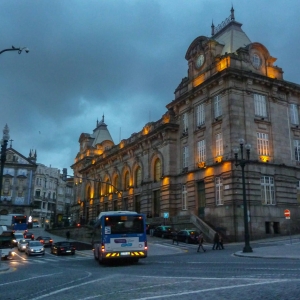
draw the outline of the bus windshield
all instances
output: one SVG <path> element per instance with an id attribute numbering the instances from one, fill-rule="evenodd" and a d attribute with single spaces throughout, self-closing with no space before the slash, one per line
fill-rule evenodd
<path id="1" fill-rule="evenodd" d="M 105 229 L 105 234 L 115 234 L 134 233 L 144 233 L 144 222 L 142 217 L 140 216 L 128 215 L 119 215 L 117 216 L 106 216 L 105 219 L 104 223 Z"/>

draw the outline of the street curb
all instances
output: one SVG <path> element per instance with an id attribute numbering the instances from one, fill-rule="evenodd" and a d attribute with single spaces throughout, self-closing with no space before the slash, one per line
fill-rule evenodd
<path id="1" fill-rule="evenodd" d="M 270 256 L 264 255 L 266 256 L 260 255 L 246 255 L 242 253 L 237 252 L 233 254 L 234 256 L 248 258 L 258 258 L 265 259 L 263 258 L 268 259 L 285 259 L 296 260 L 300 260 L 300 257 L 281 256 Z"/>

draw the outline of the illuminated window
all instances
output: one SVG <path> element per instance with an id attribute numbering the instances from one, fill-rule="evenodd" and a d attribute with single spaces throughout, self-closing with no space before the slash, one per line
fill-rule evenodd
<path id="1" fill-rule="evenodd" d="M 139 166 L 136 170 L 135 175 L 135 181 L 136 187 L 140 186 L 141 185 L 142 177 L 141 169 Z"/>
<path id="2" fill-rule="evenodd" d="M 109 180 L 106 180 L 105 189 L 105 193 L 107 196 L 110 192 L 110 184 Z"/>
<path id="3" fill-rule="evenodd" d="M 254 94 L 254 101 L 255 115 L 261 117 L 267 117 L 266 104 L 266 97 L 263 95 L 258 94 Z"/>
<path id="4" fill-rule="evenodd" d="M 275 193 L 274 182 L 274 178 L 269 176 L 262 176 L 261 179 L 261 190 L 262 204 L 267 205 L 271 205 L 275 204 Z"/>
<path id="5" fill-rule="evenodd" d="M 223 202 L 223 185 L 222 178 L 220 177 L 216 177 L 215 182 L 216 201 L 216 205 L 221 205 L 225 204 Z"/>
<path id="6" fill-rule="evenodd" d="M 214 118 L 217 118 L 221 116 L 222 114 L 221 98 L 221 97 L 222 96 L 218 95 L 214 97 Z"/>
<path id="7" fill-rule="evenodd" d="M 216 156 L 222 156 L 223 154 L 223 144 L 222 133 L 218 133 L 217 135 L 216 133 Z"/>
<path id="8" fill-rule="evenodd" d="M 188 166 L 189 155 L 188 146 L 184 146 L 183 149 L 183 168 L 187 168 Z"/>
<path id="9" fill-rule="evenodd" d="M 198 141 L 197 145 L 198 161 L 199 162 L 205 162 L 206 160 L 206 147 L 205 140 L 200 140 L 202 141 Z"/>
<path id="10" fill-rule="evenodd" d="M 198 104 L 196 111 L 196 118 L 197 126 L 200 126 L 204 124 L 205 122 L 205 116 L 204 103 L 203 103 L 199 105 Z"/>
<path id="11" fill-rule="evenodd" d="M 291 123 L 295 125 L 299 125 L 299 117 L 298 106 L 295 104 L 290 104 L 290 117 Z"/>
<path id="12" fill-rule="evenodd" d="M 294 140 L 294 147 L 295 159 L 296 161 L 300 161 L 300 140 Z"/>
<path id="13" fill-rule="evenodd" d="M 161 180 L 162 175 L 161 168 L 161 163 L 160 159 L 156 159 L 154 166 L 154 179 L 156 182 Z"/>
<path id="14" fill-rule="evenodd" d="M 125 189 L 129 188 L 129 173 L 128 170 L 125 174 L 124 179 L 124 187 Z"/>
<path id="15" fill-rule="evenodd" d="M 268 134 L 264 133 L 257 132 L 257 141 L 258 155 L 264 155 L 269 156 L 269 143 Z"/>
<path id="16" fill-rule="evenodd" d="M 186 185 L 182 185 L 182 210 L 187 210 L 187 192 Z"/>
<path id="17" fill-rule="evenodd" d="M 86 199 L 90 199 L 91 195 L 91 190 L 90 185 L 87 189 L 86 195 Z"/>
<path id="18" fill-rule="evenodd" d="M 114 191 L 117 192 L 117 191 L 120 187 L 119 177 L 117 174 L 114 178 L 114 182 L 113 180 L 114 184 L 113 182 L 114 187 Z"/>
<path id="19" fill-rule="evenodd" d="M 184 113 L 182 117 L 183 123 L 183 131 L 185 134 L 188 130 L 188 114 L 186 113 Z"/>

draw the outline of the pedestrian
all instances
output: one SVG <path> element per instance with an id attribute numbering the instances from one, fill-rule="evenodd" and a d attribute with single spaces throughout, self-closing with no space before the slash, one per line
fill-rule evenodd
<path id="1" fill-rule="evenodd" d="M 219 234 L 217 231 L 214 236 L 214 241 L 213 239 L 214 243 L 212 249 L 212 250 L 216 250 L 214 249 L 218 250 L 220 247 L 220 242 L 219 244 L 220 238 Z"/>
<path id="2" fill-rule="evenodd" d="M 203 239 L 203 234 L 201 231 L 200 234 L 198 236 L 198 247 L 197 252 L 199 252 L 201 247 L 201 250 L 202 248 L 203 252 L 207 252 L 206 251 L 203 246 L 204 238 Z"/>
<path id="3" fill-rule="evenodd" d="M 176 242 L 178 246 L 178 235 L 176 230 L 172 232 L 172 240 L 173 244 Z"/>
<path id="4" fill-rule="evenodd" d="M 70 239 L 70 231 L 67 231 L 66 234 L 67 241 L 68 240 Z"/>
<path id="5" fill-rule="evenodd" d="M 219 250 L 222 250 L 220 249 L 224 250 L 223 241 L 223 239 L 220 233 L 219 236 Z"/>

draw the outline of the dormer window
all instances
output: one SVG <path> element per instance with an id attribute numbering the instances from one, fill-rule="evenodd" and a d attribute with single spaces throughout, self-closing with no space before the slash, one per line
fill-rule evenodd
<path id="1" fill-rule="evenodd" d="M 252 63 L 255 68 L 259 68 L 261 65 L 261 57 L 260 59 L 259 55 L 255 54 L 253 54 L 251 59 L 252 61 Z"/>

